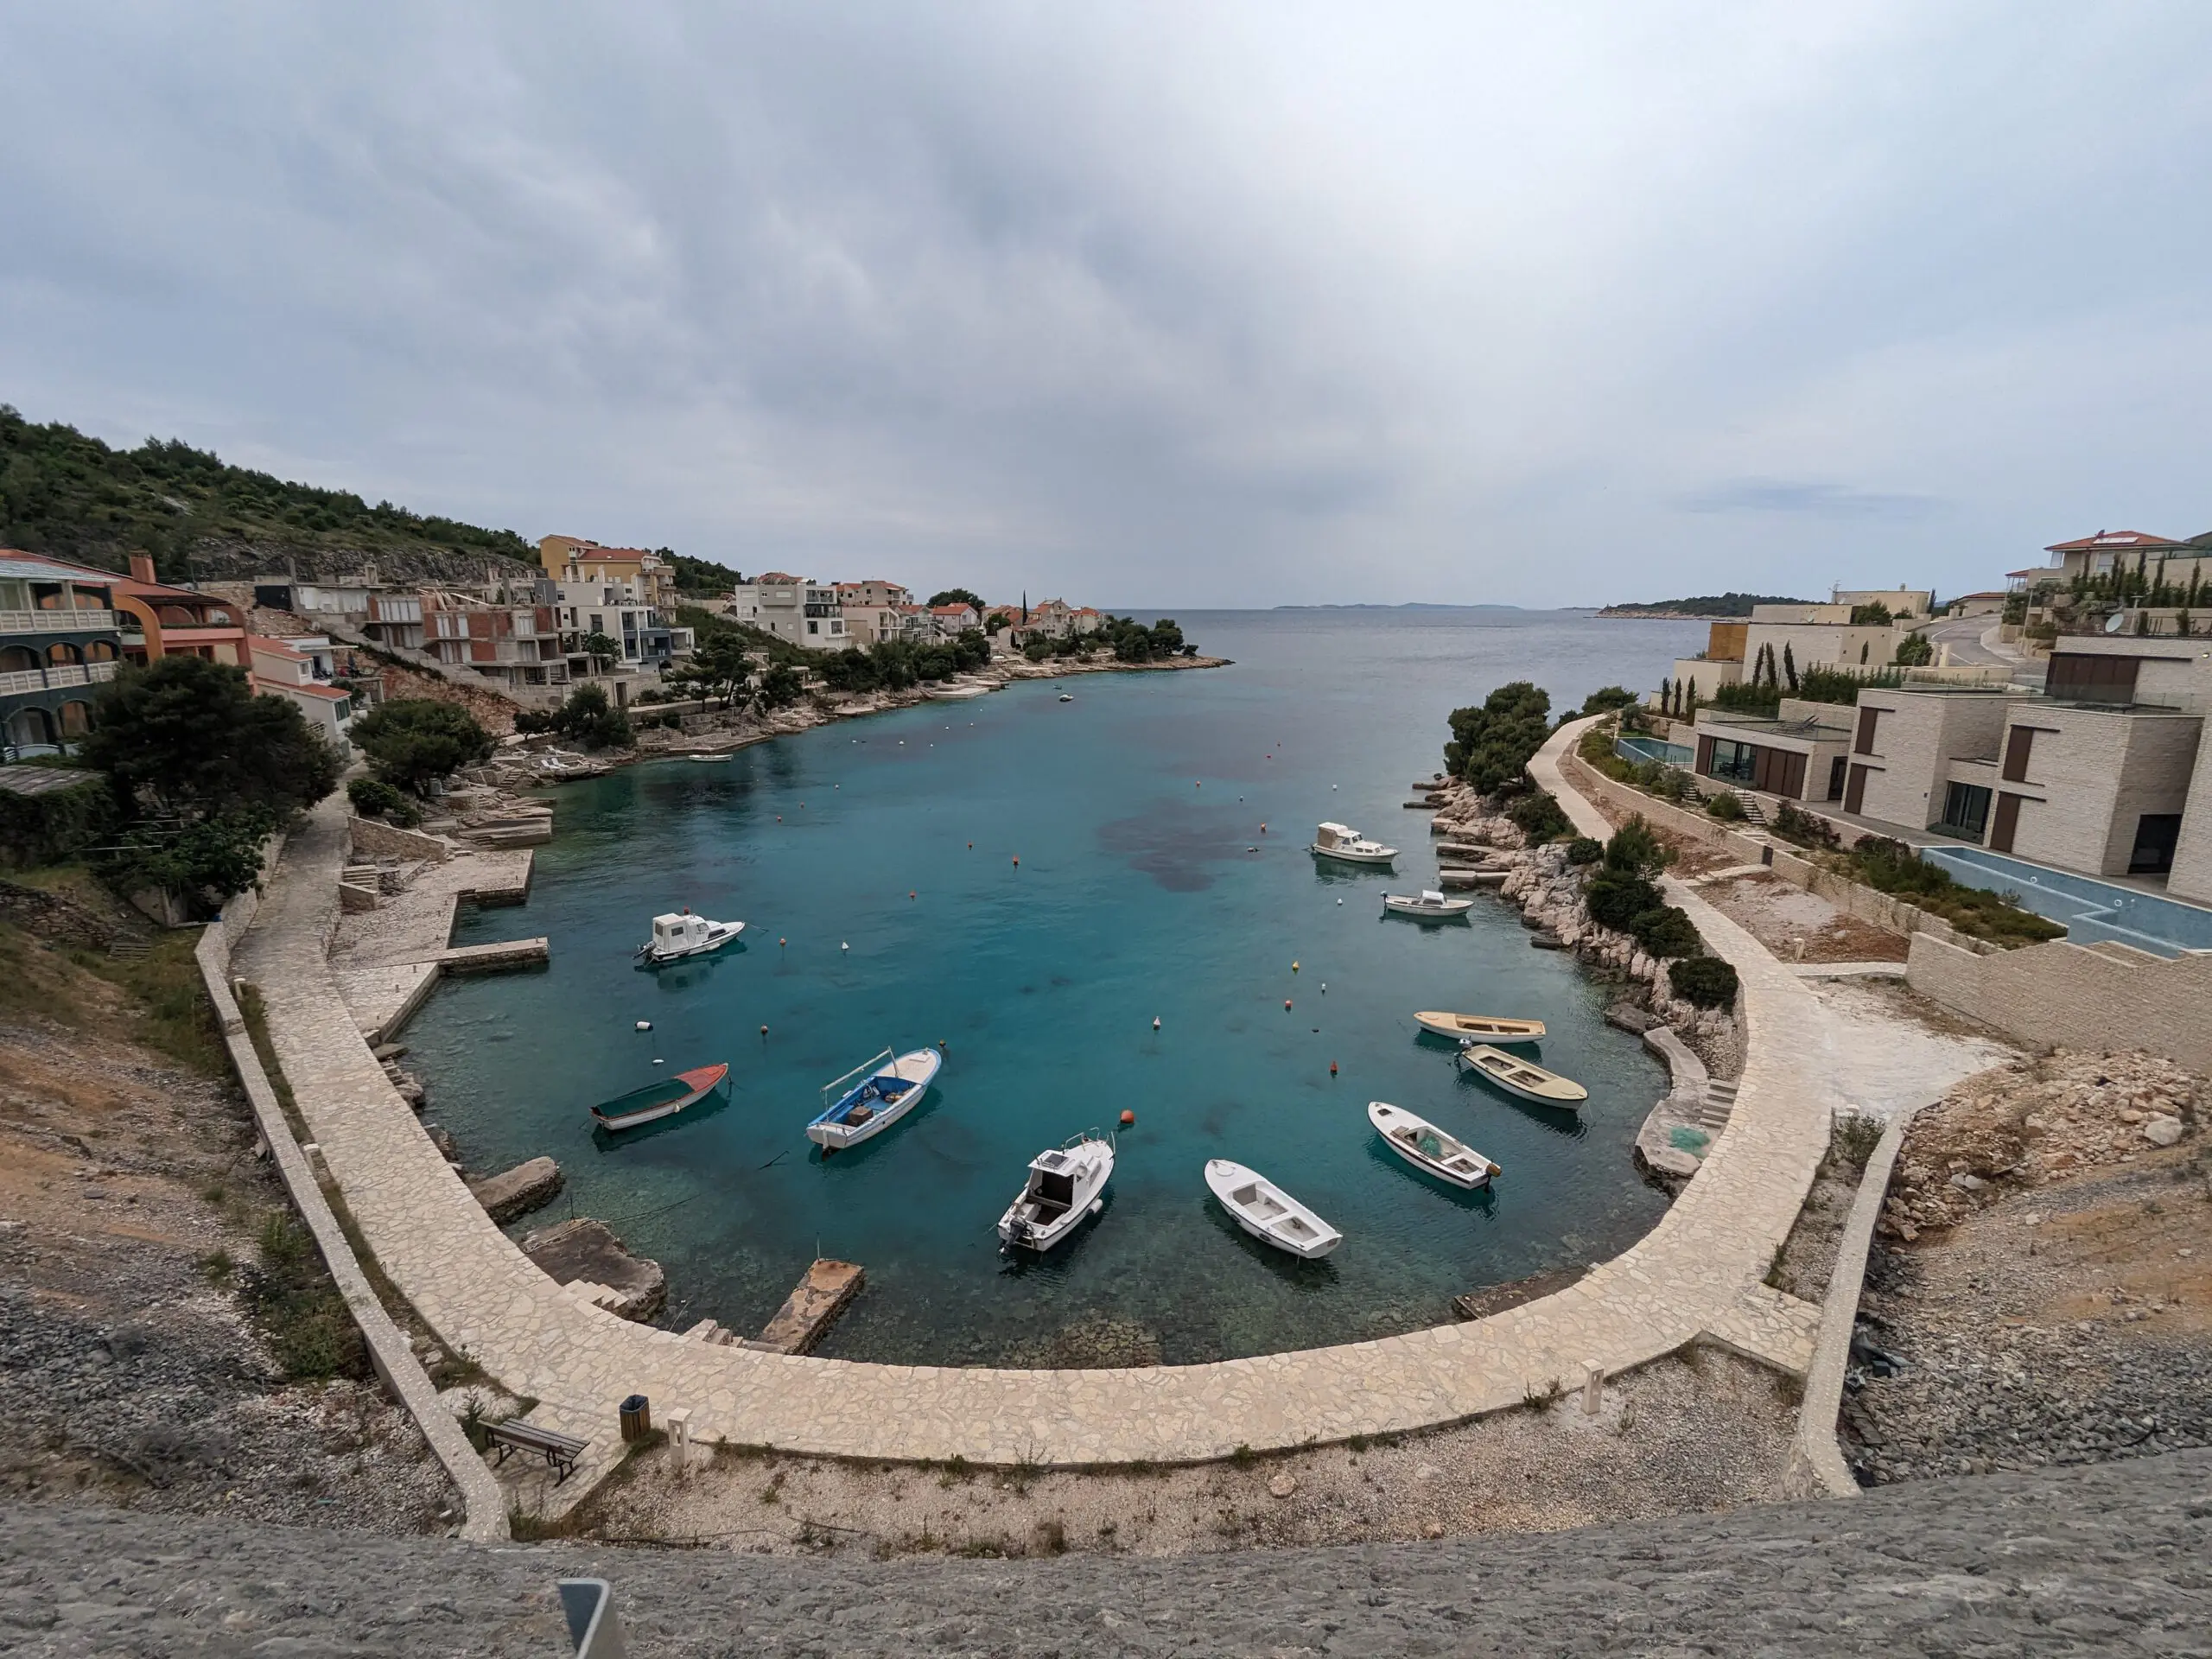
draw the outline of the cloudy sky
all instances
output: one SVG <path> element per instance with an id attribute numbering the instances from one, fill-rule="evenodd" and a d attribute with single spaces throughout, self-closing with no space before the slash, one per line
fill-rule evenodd
<path id="1" fill-rule="evenodd" d="M 2210 528 L 2212 7 L 2199 3 L 1333 4 L 558 5 L 72 4 L 0 11 L 0 400 L 122 442 L 170 435 L 281 474 L 537 535 L 556 530 L 765 566 L 1154 606 L 1425 600 L 1576 604 L 1731 587 L 1812 594 L 1834 582 L 1986 588 L 2050 542 L 2110 526 L 2189 535 Z"/>

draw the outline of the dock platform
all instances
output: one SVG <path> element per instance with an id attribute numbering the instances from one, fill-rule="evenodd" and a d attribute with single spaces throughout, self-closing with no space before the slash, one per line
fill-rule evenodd
<path id="1" fill-rule="evenodd" d="M 765 1328 L 760 1338 L 745 1341 L 741 1346 L 789 1356 L 807 1353 L 864 1286 L 864 1269 L 857 1264 L 829 1259 L 814 1261 L 806 1274 Z"/>

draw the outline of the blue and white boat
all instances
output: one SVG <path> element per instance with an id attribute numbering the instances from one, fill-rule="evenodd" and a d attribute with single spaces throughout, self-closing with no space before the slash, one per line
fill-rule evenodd
<path id="1" fill-rule="evenodd" d="M 881 1133 L 921 1100 L 943 1063 L 938 1050 L 925 1048 L 894 1057 L 889 1048 L 823 1088 L 823 1109 L 806 1128 L 807 1137 L 829 1153 L 848 1148 Z"/>

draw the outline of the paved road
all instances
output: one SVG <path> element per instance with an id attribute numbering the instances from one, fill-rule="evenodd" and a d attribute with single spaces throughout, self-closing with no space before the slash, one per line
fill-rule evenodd
<path id="1" fill-rule="evenodd" d="M 2212 1654 L 2212 1451 L 2085 1468 L 1909 1484 L 1854 1498 L 1556 1534 L 1336 1549 L 1261 1551 L 1174 1559 L 1092 1556 L 1030 1562 L 873 1560 L 842 1554 L 794 1560 L 698 1552 L 634 1552 L 572 1543 L 506 1548 L 132 1515 L 117 1510 L 24 1506 L 0 1511 L 0 1650 L 26 1656 L 562 1656 L 569 1652 L 550 1596 L 556 1576 L 601 1575 L 613 1581 L 633 1659 L 699 1659 L 719 1655 L 1001 1655 L 1428 1654 Z"/>

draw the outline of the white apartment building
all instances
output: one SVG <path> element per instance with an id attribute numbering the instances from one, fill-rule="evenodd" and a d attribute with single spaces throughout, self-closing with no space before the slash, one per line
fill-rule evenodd
<path id="1" fill-rule="evenodd" d="M 779 572 L 768 572 L 734 588 L 725 612 L 734 620 L 809 650 L 837 651 L 856 642 L 849 637 L 836 586 Z"/>

